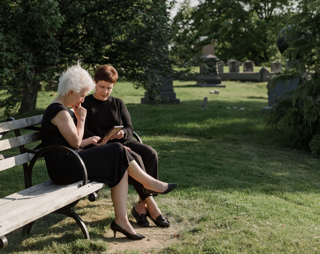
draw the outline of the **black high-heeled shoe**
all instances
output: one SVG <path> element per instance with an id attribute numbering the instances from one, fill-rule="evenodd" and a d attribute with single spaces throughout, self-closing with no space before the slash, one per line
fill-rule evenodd
<path id="1" fill-rule="evenodd" d="M 131 211 L 131 213 L 136 220 L 137 224 L 141 226 L 142 227 L 148 227 L 149 225 L 149 223 L 146 217 L 148 215 L 144 214 L 139 215 L 137 211 L 136 212 L 135 207 L 133 207 Z"/>
<path id="2" fill-rule="evenodd" d="M 116 236 L 116 232 L 118 231 L 120 232 L 130 239 L 135 240 L 140 240 L 145 237 L 144 235 L 136 234 L 131 234 L 121 227 L 116 223 L 114 222 L 116 221 L 112 221 L 111 226 L 110 224 L 110 228 L 114 231 L 114 239 Z"/>
<path id="3" fill-rule="evenodd" d="M 159 192 L 147 189 L 146 190 L 143 186 L 142 189 L 143 193 L 146 194 L 167 194 L 173 190 L 178 184 L 174 183 L 169 183 L 168 186 L 167 190 L 163 192 Z"/>
<path id="4" fill-rule="evenodd" d="M 156 218 L 156 220 L 153 219 L 148 211 L 147 210 L 147 215 L 157 226 L 161 227 L 165 228 L 163 227 L 168 227 L 170 226 L 170 222 L 161 214 Z"/>

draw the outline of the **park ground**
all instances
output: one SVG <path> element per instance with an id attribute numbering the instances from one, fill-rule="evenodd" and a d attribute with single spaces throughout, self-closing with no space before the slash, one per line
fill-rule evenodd
<path id="1" fill-rule="evenodd" d="M 89 241 L 82 239 L 82 233 L 73 220 L 59 215 L 50 215 L 34 223 L 30 236 L 21 236 L 21 229 L 8 235 L 9 246 L 0 253 L 316 253 L 320 252 L 319 188 L 320 184 L 319 157 L 312 156 L 306 151 L 297 150 L 290 147 L 283 133 L 278 133 L 266 126 L 265 119 L 267 115 L 261 114 L 261 109 L 268 104 L 266 83 L 223 82 L 227 88 L 219 88 L 220 94 L 209 94 L 214 88 L 203 88 L 195 87 L 193 82 L 184 82 L 174 81 L 174 90 L 181 101 L 181 105 L 141 105 L 140 100 L 144 95 L 144 90 L 135 90 L 130 83 L 117 82 L 112 95 L 123 99 L 131 115 L 134 128 L 140 135 L 144 143 L 153 147 L 158 151 L 160 179 L 169 182 L 178 182 L 178 188 L 167 196 L 157 196 L 156 200 L 163 213 L 173 225 L 169 228 L 165 229 L 155 227 L 141 228 L 135 223 L 129 212 L 137 200 L 134 190 L 130 187 L 128 201 L 128 216 L 138 233 L 145 234 L 147 239 L 136 242 L 130 241 L 119 233 L 113 239 L 113 234 L 109 227 L 114 217 L 110 194 L 110 190 L 106 188 L 100 191 L 98 201 L 92 203 L 85 199 L 80 201 L 76 209 L 87 225 L 92 239 Z M 23 188 L 22 168 L 16 168 L 9 172 L 0 172 L 0 193 L 1 197 Z M 37 111 L 15 117 L 19 118 L 40 114 L 55 96 L 53 92 L 39 91 Z M 40 161 L 34 173 L 35 183 L 47 179 L 45 168 Z M 208 97 L 207 108 L 200 108 L 204 97 Z"/>

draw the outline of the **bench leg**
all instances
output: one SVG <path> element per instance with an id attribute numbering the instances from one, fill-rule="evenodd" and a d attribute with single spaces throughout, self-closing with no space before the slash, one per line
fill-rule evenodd
<path id="1" fill-rule="evenodd" d="M 29 235 L 30 232 L 33 224 L 35 222 L 32 222 L 26 225 L 22 228 L 22 234 L 23 236 L 28 235 Z"/>
<path id="2" fill-rule="evenodd" d="M 79 216 L 74 210 L 74 205 L 79 201 L 77 201 L 73 203 L 60 209 L 54 212 L 57 213 L 62 214 L 68 216 L 68 217 L 72 217 L 77 223 L 80 228 L 86 239 L 90 240 L 90 238 L 88 230 L 85 224 Z"/>
<path id="3" fill-rule="evenodd" d="M 5 248 L 8 244 L 8 241 L 6 237 L 5 236 L 1 236 L 0 239 L 0 249 L 1 249 Z"/>
<path id="4" fill-rule="evenodd" d="M 86 239 L 90 240 L 90 238 L 88 230 L 85 224 L 79 216 L 78 214 L 73 211 L 69 216 L 73 218 L 77 223 L 80 228 Z"/>

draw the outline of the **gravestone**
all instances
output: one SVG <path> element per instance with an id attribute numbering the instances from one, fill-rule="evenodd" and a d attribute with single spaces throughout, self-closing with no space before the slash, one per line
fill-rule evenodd
<path id="1" fill-rule="evenodd" d="M 238 73 L 239 71 L 240 62 L 236 60 L 229 60 L 228 62 L 229 68 L 229 72 L 234 72 Z"/>
<path id="2" fill-rule="evenodd" d="M 220 61 L 219 58 L 214 55 L 210 54 L 201 57 L 204 61 L 204 67 L 200 68 L 200 73 L 197 78 L 197 84 L 194 86 L 207 87 L 225 87 L 225 85 L 221 84 L 221 79 L 219 76 L 217 69 L 217 63 Z"/>
<path id="3" fill-rule="evenodd" d="M 254 62 L 249 60 L 245 60 L 247 61 L 243 62 L 243 72 L 253 72 L 254 70 Z"/>
<path id="4" fill-rule="evenodd" d="M 266 67 L 262 67 L 259 72 L 260 74 L 260 81 L 263 82 L 267 81 L 269 80 L 271 76 L 269 71 Z"/>
<path id="5" fill-rule="evenodd" d="M 279 62 L 272 62 L 271 65 L 271 72 L 275 72 L 278 73 L 282 71 L 282 64 Z"/>
<path id="6" fill-rule="evenodd" d="M 204 97 L 204 98 L 203 102 L 201 106 L 202 108 L 206 108 L 207 106 L 207 97 Z"/>
<path id="7" fill-rule="evenodd" d="M 224 73 L 224 62 L 223 61 L 219 61 L 218 66 L 218 73 Z"/>
<path id="8" fill-rule="evenodd" d="M 297 87 L 299 83 L 299 79 L 298 77 L 293 79 L 289 82 L 288 83 L 280 82 L 276 83 L 278 84 L 273 85 L 271 80 L 269 80 L 267 85 L 268 93 L 268 106 L 262 108 L 262 113 L 263 113 L 267 110 L 272 108 L 274 104 L 275 104 L 282 99 L 286 98 L 290 96 L 291 96 L 290 91 L 291 91 Z M 287 66 L 291 67 L 294 61 L 287 61 Z"/>
<path id="9" fill-rule="evenodd" d="M 159 89 L 160 91 L 160 100 L 158 101 L 150 100 L 149 97 L 147 90 L 145 93 L 145 97 L 143 98 L 141 98 L 141 104 L 180 104 L 180 99 L 178 99 L 177 100 L 176 95 L 173 89 L 173 80 L 171 75 L 166 76 L 168 77 L 161 77 L 161 79 L 162 87 L 161 85 Z M 156 69 L 155 71 L 155 75 L 159 75 L 159 73 Z"/>

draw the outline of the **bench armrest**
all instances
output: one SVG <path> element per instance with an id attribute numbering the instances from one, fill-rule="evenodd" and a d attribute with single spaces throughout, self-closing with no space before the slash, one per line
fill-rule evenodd
<path id="1" fill-rule="evenodd" d="M 70 154 L 76 158 L 79 165 L 82 171 L 83 181 L 83 185 L 86 185 L 88 182 L 88 176 L 86 167 L 81 157 L 73 150 L 65 146 L 53 145 L 54 146 L 49 146 L 40 150 L 41 151 L 37 152 L 30 162 L 28 168 L 28 174 L 29 180 L 30 180 L 28 185 L 31 185 L 26 187 L 27 188 L 32 186 L 32 180 L 31 173 L 32 175 L 32 170 L 37 159 L 43 157 L 44 154 L 49 151 L 56 150 L 63 150 L 70 153 Z"/>
<path id="2" fill-rule="evenodd" d="M 133 136 L 138 142 L 143 143 L 141 139 L 138 134 L 134 131 L 133 132 Z"/>

